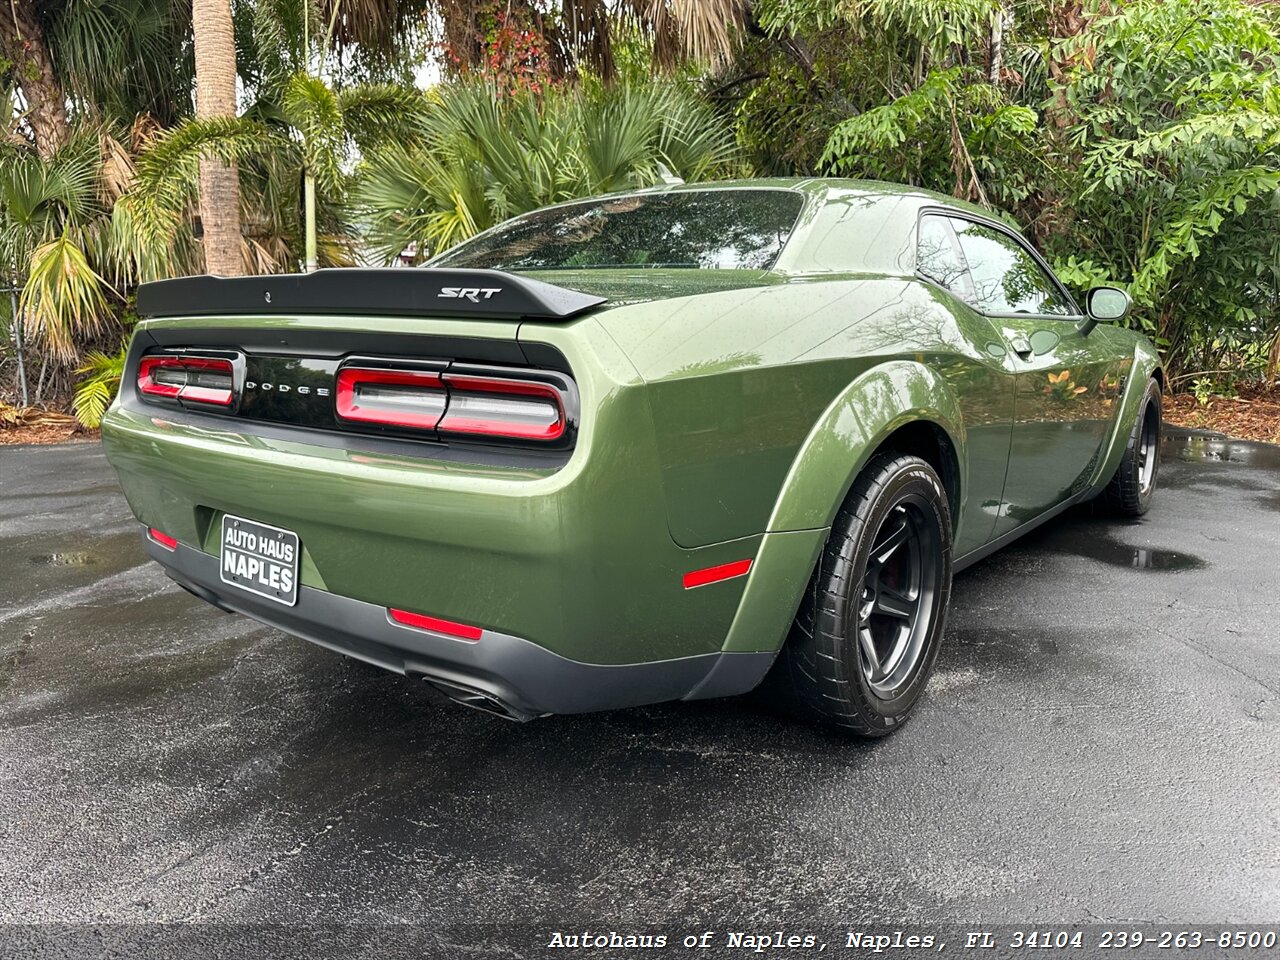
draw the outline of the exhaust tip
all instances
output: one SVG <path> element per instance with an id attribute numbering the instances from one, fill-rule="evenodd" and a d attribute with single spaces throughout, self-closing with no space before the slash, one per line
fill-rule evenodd
<path id="1" fill-rule="evenodd" d="M 534 713 L 516 706 L 489 692 L 454 682 L 427 675 L 422 675 L 427 684 L 452 702 L 515 722 L 526 722 L 545 715 Z"/>

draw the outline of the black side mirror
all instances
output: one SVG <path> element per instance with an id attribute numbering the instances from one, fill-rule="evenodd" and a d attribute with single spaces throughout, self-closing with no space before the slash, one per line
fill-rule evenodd
<path id="1" fill-rule="evenodd" d="M 1100 322 L 1115 322 L 1123 319 L 1129 312 L 1131 300 L 1128 294 L 1122 289 L 1112 286 L 1095 286 L 1088 291 L 1085 298 L 1086 318 L 1079 327 L 1081 334 L 1086 335 Z"/>

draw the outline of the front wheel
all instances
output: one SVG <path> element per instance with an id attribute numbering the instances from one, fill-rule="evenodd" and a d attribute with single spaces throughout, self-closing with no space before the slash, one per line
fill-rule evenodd
<path id="1" fill-rule="evenodd" d="M 1161 390 L 1158 381 L 1152 378 L 1148 382 L 1120 463 L 1103 494 L 1103 500 L 1111 511 L 1122 516 L 1135 517 L 1145 514 L 1149 508 L 1155 491 L 1159 464 L 1161 432 Z"/>
<path id="2" fill-rule="evenodd" d="M 890 733 L 903 723 L 922 694 L 940 646 L 951 583 L 951 519 L 946 493 L 938 474 L 926 461 L 914 456 L 886 453 L 875 456 L 856 480 L 839 513 L 768 686 L 807 715 L 862 736 L 877 737 Z"/>

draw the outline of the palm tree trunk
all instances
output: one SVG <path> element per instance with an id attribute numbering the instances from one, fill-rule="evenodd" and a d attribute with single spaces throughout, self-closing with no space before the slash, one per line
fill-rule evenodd
<path id="1" fill-rule="evenodd" d="M 54 70 L 42 23 L 38 18 L 33 0 L 11 0 L 0 8 L 0 54 L 14 65 L 13 76 L 25 102 L 25 119 L 36 149 L 45 160 L 70 139 L 66 93 Z"/>
<path id="2" fill-rule="evenodd" d="M 992 18 L 990 40 L 989 83 L 999 86 L 1003 69 L 1004 41 L 1004 32 L 1009 9 L 1002 2 L 993 13 Z"/>
<path id="3" fill-rule="evenodd" d="M 10 288 L 11 324 L 15 347 L 20 401 L 23 408 L 30 406 L 30 400 L 25 367 L 25 355 L 22 331 L 24 322 L 19 309 L 18 293 L 16 288 Z"/>
<path id="4" fill-rule="evenodd" d="M 313 272 L 318 268 L 317 255 L 316 204 L 315 178 L 311 170 L 305 170 L 304 175 L 305 264 L 305 272 Z"/>
<path id="5" fill-rule="evenodd" d="M 199 118 L 235 117 L 237 104 L 236 89 L 237 72 L 230 0 L 193 0 L 193 24 L 196 70 L 196 113 Z M 244 272 L 241 245 L 238 169 L 213 157 L 204 157 L 200 165 L 200 209 L 206 270 L 211 274 L 233 276 Z"/>

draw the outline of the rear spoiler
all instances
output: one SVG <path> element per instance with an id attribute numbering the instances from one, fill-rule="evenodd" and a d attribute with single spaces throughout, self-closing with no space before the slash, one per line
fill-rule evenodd
<path id="1" fill-rule="evenodd" d="M 139 286 L 136 312 L 143 317 L 297 314 L 386 315 L 428 317 L 565 320 L 605 302 L 605 298 L 500 271 L 473 269 L 408 268 L 336 268 L 301 274 L 226 278 L 207 275 L 155 281 Z"/>

